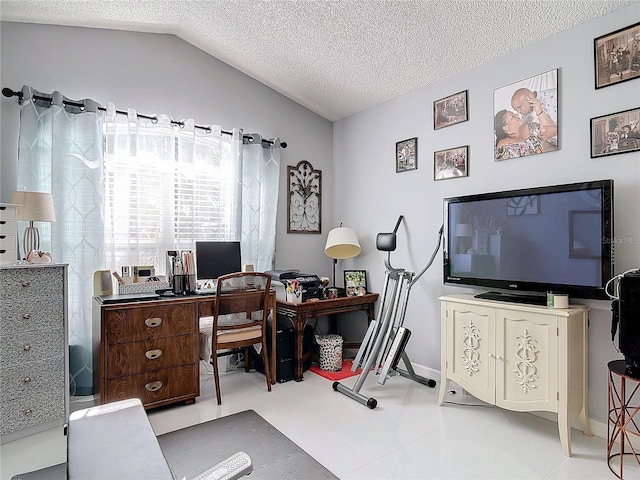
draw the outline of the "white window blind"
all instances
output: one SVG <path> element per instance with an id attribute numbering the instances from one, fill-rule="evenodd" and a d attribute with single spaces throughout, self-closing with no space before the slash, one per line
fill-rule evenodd
<path id="1" fill-rule="evenodd" d="M 195 240 L 235 240 L 237 187 L 236 172 L 231 153 L 231 144 L 218 133 L 209 133 L 201 129 L 195 129 L 192 122 L 186 122 L 184 127 L 173 126 L 168 118 L 159 118 L 157 123 L 135 117 L 131 113 L 128 118 L 120 115 L 108 116 L 104 126 L 105 140 L 105 256 L 107 268 L 118 271 L 122 265 L 155 265 L 158 276 L 165 274 L 166 250 L 193 250 Z"/>

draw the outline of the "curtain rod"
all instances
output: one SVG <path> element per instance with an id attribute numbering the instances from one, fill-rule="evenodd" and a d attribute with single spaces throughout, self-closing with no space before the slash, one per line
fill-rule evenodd
<path id="1" fill-rule="evenodd" d="M 18 96 L 18 103 L 22 104 L 23 95 L 22 91 L 15 91 L 6 87 L 2 89 L 2 94 L 6 97 L 10 98 L 14 96 Z M 50 96 L 45 96 L 33 95 L 32 99 L 50 102 L 54 99 Z M 155 121 L 157 121 L 157 117 L 136 112 L 137 117 Z M 79 102 L 75 102 L 70 100 L 65 100 L 66 104 L 82 108 L 83 104 Z M 203 126 L 195 124 L 194 128 L 205 130 L 209 134 L 211 131 L 211 127 L 207 126 Z M 185 122 L 178 121 L 171 119 L 170 121 L 172 125 L 183 127 Z M 270 145 L 274 144 L 274 140 L 263 139 L 262 142 Z M 128 115 L 128 112 L 116 109 L 116 114 Z M 253 140 L 253 135 L 243 135 L 243 139 Z M 221 133 L 228 135 L 232 135 L 232 132 L 222 129 Z M 280 142 L 281 148 L 287 148 L 287 142 Z M 106 111 L 105 107 L 99 105 L 97 110 Z"/>

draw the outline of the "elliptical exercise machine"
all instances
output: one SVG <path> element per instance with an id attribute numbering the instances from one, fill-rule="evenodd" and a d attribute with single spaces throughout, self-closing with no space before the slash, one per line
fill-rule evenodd
<path id="1" fill-rule="evenodd" d="M 387 252 L 385 282 L 381 296 L 381 303 L 378 318 L 371 321 L 353 364 L 352 371 L 356 372 L 361 365 L 363 369 L 352 388 L 348 388 L 337 381 L 332 384 L 333 390 L 342 393 L 373 410 L 377 405 L 377 400 L 366 397 L 359 393 L 369 373 L 374 370 L 378 377 L 377 384 L 384 385 L 388 377 L 398 374 L 433 388 L 436 384 L 435 380 L 426 378 L 416 374 L 405 351 L 411 332 L 403 326 L 408 301 L 411 288 L 431 266 L 440 247 L 442 239 L 443 227 L 439 230 L 437 244 L 427 265 L 418 274 L 391 266 L 389 253 L 396 250 L 396 233 L 404 217 L 401 214 L 392 233 L 378 233 L 375 247 L 380 251 Z M 406 370 L 397 367 L 401 358 Z"/>

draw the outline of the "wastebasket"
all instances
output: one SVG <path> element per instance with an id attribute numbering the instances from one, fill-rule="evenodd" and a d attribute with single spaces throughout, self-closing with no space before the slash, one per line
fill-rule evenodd
<path id="1" fill-rule="evenodd" d="M 331 334 L 329 335 L 320 335 L 316 336 L 316 340 L 319 346 L 319 357 L 320 369 L 324 371 L 342 371 L 342 358 L 343 338 L 339 335 Z"/>

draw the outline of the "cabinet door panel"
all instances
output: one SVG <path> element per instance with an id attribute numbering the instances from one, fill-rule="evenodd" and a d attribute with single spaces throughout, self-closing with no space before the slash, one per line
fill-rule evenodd
<path id="1" fill-rule="evenodd" d="M 496 405 L 514 410 L 525 411 L 537 410 L 557 412 L 557 327 L 556 317 L 552 315 L 542 315 L 529 312 L 520 312 L 512 310 L 496 310 L 497 329 L 496 348 Z"/>
<path id="2" fill-rule="evenodd" d="M 495 359 L 493 355 L 495 338 L 494 327 L 494 309 L 475 306 L 471 307 L 463 304 L 450 304 L 447 316 L 447 353 L 448 371 L 450 378 L 479 399 L 491 404 L 495 403 L 495 372 Z"/>

